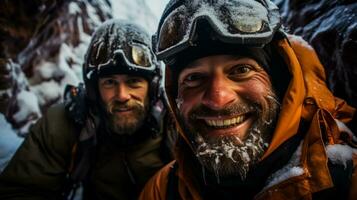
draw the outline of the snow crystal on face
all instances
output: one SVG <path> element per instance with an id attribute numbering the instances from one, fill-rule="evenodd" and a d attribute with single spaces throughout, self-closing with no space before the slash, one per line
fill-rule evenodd
<path id="1" fill-rule="evenodd" d="M 19 106 L 19 111 L 15 113 L 13 117 L 14 117 L 15 121 L 20 122 L 22 122 L 26 120 L 29 116 L 34 114 L 35 113 L 39 115 L 40 115 L 40 110 L 38 104 L 37 98 L 35 95 L 35 94 L 25 90 L 21 90 L 21 91 L 17 96 L 17 102 Z"/>
<path id="2" fill-rule="evenodd" d="M 176 101 L 177 107 L 179 109 L 180 109 L 183 103 L 183 99 L 182 98 L 178 98 L 174 101 Z"/>
<path id="3" fill-rule="evenodd" d="M 6 120 L 3 114 L 0 113 L 0 125 L 1 129 L 0 136 L 0 173 L 1 173 L 8 163 L 16 151 L 17 149 L 21 144 L 23 140 L 23 138 L 18 137 L 15 130 L 13 130 L 11 126 Z"/>
<path id="4" fill-rule="evenodd" d="M 301 143 L 297 149 L 292 156 L 288 163 L 282 168 L 274 173 L 269 177 L 266 185 L 263 190 L 264 190 L 283 181 L 288 179 L 289 178 L 297 176 L 302 175 L 304 172 L 303 168 L 300 165 L 301 154 L 302 148 L 302 141 Z"/>
<path id="5" fill-rule="evenodd" d="M 346 169 L 347 165 L 347 161 L 352 160 L 352 156 L 353 152 L 351 147 L 347 145 L 335 144 L 333 145 L 329 145 L 326 147 L 326 151 L 329 159 L 333 164 L 339 164 L 343 165 Z"/>

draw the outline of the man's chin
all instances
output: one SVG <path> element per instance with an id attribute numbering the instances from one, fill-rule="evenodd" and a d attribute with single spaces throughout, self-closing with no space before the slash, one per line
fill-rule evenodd
<path id="1" fill-rule="evenodd" d="M 212 135 L 206 134 L 204 138 L 198 134 L 196 140 L 201 142 L 197 143 L 196 155 L 200 161 L 208 170 L 221 177 L 234 175 L 236 176 L 240 176 L 242 180 L 244 180 L 249 170 L 250 166 L 254 165 L 260 159 L 268 145 L 269 140 L 266 138 L 264 138 L 260 132 L 254 131 L 254 129 L 249 129 L 246 134 L 244 141 L 240 140 L 241 139 L 234 134 L 227 134 L 223 136 Z"/>
<path id="2" fill-rule="evenodd" d="M 113 119 L 111 127 L 111 130 L 115 133 L 119 135 L 131 135 L 135 133 L 141 125 L 142 123 L 141 124 L 138 120 L 130 119 L 131 118 L 124 119 L 120 118 L 122 119 Z"/>

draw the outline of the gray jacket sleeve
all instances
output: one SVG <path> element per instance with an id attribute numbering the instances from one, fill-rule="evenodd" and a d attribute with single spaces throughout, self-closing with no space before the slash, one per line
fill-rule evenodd
<path id="1" fill-rule="evenodd" d="M 63 106 L 58 106 L 49 109 L 47 113 L 30 129 L 30 132 L 8 165 L 0 176 L 0 199 L 49 199 L 59 199 L 63 187 L 65 182 L 68 169 L 71 159 L 72 148 L 75 143 L 76 136 L 74 126 L 67 118 Z"/>

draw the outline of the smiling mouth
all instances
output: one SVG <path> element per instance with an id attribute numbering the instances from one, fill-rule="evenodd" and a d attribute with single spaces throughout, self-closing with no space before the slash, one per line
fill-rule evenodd
<path id="1" fill-rule="evenodd" d="M 247 113 L 245 114 L 244 114 L 237 116 L 225 119 L 203 119 L 205 123 L 207 126 L 212 128 L 219 129 L 229 128 L 240 125 L 241 124 L 247 119 L 249 118 L 249 114 Z"/>

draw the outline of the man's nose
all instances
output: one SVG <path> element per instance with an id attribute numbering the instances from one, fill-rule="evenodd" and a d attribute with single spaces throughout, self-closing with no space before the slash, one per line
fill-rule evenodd
<path id="1" fill-rule="evenodd" d="M 232 83 L 222 74 L 213 76 L 208 85 L 208 87 L 205 91 L 202 101 L 202 105 L 203 104 L 210 108 L 214 110 L 218 110 L 222 109 L 231 103 L 234 102 L 237 97 L 237 95 L 234 89 L 233 88 Z"/>
<path id="2" fill-rule="evenodd" d="M 130 89 L 126 86 L 123 84 L 118 84 L 116 92 L 116 99 L 120 102 L 125 102 L 129 100 L 131 96 L 130 95 Z"/>

